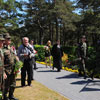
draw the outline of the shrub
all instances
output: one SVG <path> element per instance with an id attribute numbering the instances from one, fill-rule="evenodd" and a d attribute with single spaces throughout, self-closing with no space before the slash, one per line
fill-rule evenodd
<path id="1" fill-rule="evenodd" d="M 35 45 L 34 47 L 37 52 L 36 59 L 38 61 L 45 61 L 45 53 L 44 46 L 42 45 Z"/>

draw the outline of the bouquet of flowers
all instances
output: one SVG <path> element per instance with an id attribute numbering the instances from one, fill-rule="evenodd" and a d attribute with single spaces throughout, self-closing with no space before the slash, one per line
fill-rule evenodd
<path id="1" fill-rule="evenodd" d="M 17 61 L 15 65 L 15 68 L 14 73 L 17 77 L 17 75 L 19 71 L 19 69 L 23 67 L 23 62 L 19 61 Z"/>
<path id="2" fill-rule="evenodd" d="M 46 50 L 49 50 L 48 46 L 44 46 L 45 51 Z"/>

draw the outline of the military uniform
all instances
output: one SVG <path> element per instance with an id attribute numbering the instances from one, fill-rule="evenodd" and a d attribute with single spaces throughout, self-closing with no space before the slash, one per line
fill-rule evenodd
<path id="1" fill-rule="evenodd" d="M 78 54 L 79 59 L 80 57 L 79 70 L 79 76 L 83 75 L 82 74 L 83 71 L 84 77 L 85 79 L 87 77 L 86 70 L 86 65 L 88 54 L 88 47 L 86 42 L 82 42 L 78 44 L 77 52 Z M 84 35 L 83 38 L 85 38 Z"/>
<path id="2" fill-rule="evenodd" d="M 2 47 L 3 45 L 0 47 L 0 100 L 1 100 L 3 92 L 4 86 L 3 88 L 4 80 L 4 76 L 3 78 L 4 70 L 4 57 Z M 2 41 L 2 45 L 3 43 L 4 38 L 3 37 L 1 33 L 0 37 L 0 41 Z"/>
<path id="3" fill-rule="evenodd" d="M 0 90 L 2 91 L 3 80 L 3 76 L 4 66 L 3 62 L 4 62 L 3 56 L 3 52 L 1 48 L 0 51 Z"/>
<path id="4" fill-rule="evenodd" d="M 4 45 L 4 60 L 5 72 L 7 76 L 7 79 L 5 79 L 5 83 L 4 96 L 4 100 L 10 100 L 8 99 L 13 100 L 19 100 L 15 98 L 14 99 L 13 94 L 16 84 L 15 76 L 14 72 L 16 59 L 16 56 L 13 51 L 9 45 L 7 46 L 8 45 Z M 9 91 L 9 99 L 7 98 L 7 94 Z"/>

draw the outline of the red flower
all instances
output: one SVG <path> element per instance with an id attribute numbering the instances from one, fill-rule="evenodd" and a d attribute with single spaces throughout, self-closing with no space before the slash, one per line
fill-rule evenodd
<path id="1" fill-rule="evenodd" d="M 68 60 L 65 61 L 68 62 Z"/>

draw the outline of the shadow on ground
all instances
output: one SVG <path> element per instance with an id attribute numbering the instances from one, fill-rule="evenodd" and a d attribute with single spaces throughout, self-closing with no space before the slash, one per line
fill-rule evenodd
<path id="1" fill-rule="evenodd" d="M 79 92 L 93 91 L 100 91 L 100 88 L 95 88 L 95 86 L 100 86 L 100 80 L 93 80 L 93 81 L 89 79 L 88 80 L 76 81 L 78 82 L 73 82 L 70 84 L 77 85 L 85 85 Z M 92 89 L 91 87 L 92 85 Z"/>
<path id="2" fill-rule="evenodd" d="M 39 72 L 58 72 L 54 70 L 43 70 L 41 71 L 36 71 Z"/>
<path id="3" fill-rule="evenodd" d="M 78 76 L 79 75 L 75 73 L 71 73 L 71 74 L 59 77 L 55 78 L 58 79 L 64 79 L 77 78 L 82 78 Z"/>
<path id="4" fill-rule="evenodd" d="M 21 81 L 21 78 L 17 78 L 16 81 Z"/>

